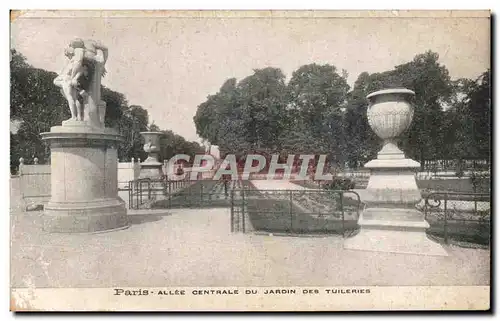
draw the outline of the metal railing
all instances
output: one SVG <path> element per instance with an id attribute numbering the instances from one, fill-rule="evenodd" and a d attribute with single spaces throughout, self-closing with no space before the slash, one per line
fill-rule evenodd
<path id="1" fill-rule="evenodd" d="M 152 180 L 148 178 L 140 179 L 129 181 L 127 189 L 129 194 L 129 209 L 137 209 L 141 205 L 145 203 L 145 200 L 150 200 L 152 195 L 151 186 Z"/>
<path id="2" fill-rule="evenodd" d="M 438 159 L 434 160 L 424 160 L 422 165 L 423 171 L 435 172 L 444 171 L 455 171 L 459 170 L 470 171 L 477 171 L 488 170 L 491 166 L 489 159 L 464 159 L 460 160 L 456 159 Z"/>
<path id="3" fill-rule="evenodd" d="M 443 238 L 445 243 L 448 244 L 450 240 L 461 241 L 488 245 L 490 243 L 491 229 L 490 221 L 491 217 L 491 211 L 490 194 L 484 193 L 441 192 L 432 192 L 425 197 L 424 208 L 424 212 L 425 218 L 431 226 L 427 233 Z"/>
<path id="4" fill-rule="evenodd" d="M 166 180 L 138 179 L 140 180 L 130 181 L 128 186 L 129 198 L 129 209 L 138 209 L 149 204 L 156 208 L 182 208 L 187 207 L 192 208 L 215 207 L 228 207 L 230 204 L 230 193 L 238 191 L 244 188 L 251 188 L 249 181 L 200 180 L 196 181 L 188 180 Z"/>
<path id="5" fill-rule="evenodd" d="M 129 209 L 137 209 L 148 202 L 162 197 L 167 195 L 171 195 L 182 190 L 187 186 L 190 185 L 190 181 L 186 180 L 176 180 L 158 179 L 145 178 L 129 181 L 127 188 L 129 195 Z"/>
<path id="6" fill-rule="evenodd" d="M 346 232 L 357 230 L 357 222 L 362 205 L 359 194 L 353 191 L 345 190 L 241 190 L 238 197 L 233 191 L 231 195 L 231 232 L 261 232 L 295 234 L 327 234 L 334 233 L 346 236 Z"/>

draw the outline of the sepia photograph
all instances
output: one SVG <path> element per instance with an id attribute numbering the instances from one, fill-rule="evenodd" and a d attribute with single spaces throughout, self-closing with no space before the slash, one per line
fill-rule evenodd
<path id="1" fill-rule="evenodd" d="M 490 310 L 492 228 L 491 221 L 492 147 L 491 90 L 491 12 L 487 10 L 433 10 L 352 11 L 320 10 L 161 10 L 139 11 L 83 10 L 14 10 L 10 11 L 10 311 L 310 311 L 419 310 Z"/>

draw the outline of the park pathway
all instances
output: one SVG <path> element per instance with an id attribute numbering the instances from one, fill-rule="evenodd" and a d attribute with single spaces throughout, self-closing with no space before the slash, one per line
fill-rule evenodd
<path id="1" fill-rule="evenodd" d="M 343 285 L 362 286 L 383 285 L 412 286 L 489 285 L 490 250 L 460 248 L 446 245 L 449 257 L 423 256 L 344 250 L 342 238 L 337 236 L 319 237 L 278 237 L 263 235 L 230 233 L 230 217 L 228 208 L 209 209 L 178 209 L 158 211 L 131 211 L 128 216 L 132 224 L 128 229 L 108 233 L 92 234 L 51 234 L 42 232 L 40 212 L 32 212 L 12 216 L 11 253 L 11 285 L 15 287 L 109 287 L 190 286 L 195 287 L 212 286 L 339 286 Z"/>

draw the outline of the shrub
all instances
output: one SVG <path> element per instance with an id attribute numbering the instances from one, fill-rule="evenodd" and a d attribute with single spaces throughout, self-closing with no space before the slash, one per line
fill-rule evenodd
<path id="1" fill-rule="evenodd" d="M 331 183 L 325 184 L 323 188 L 327 190 L 347 190 L 354 189 L 355 187 L 355 182 L 352 180 L 348 178 L 343 178 L 335 177 Z"/>

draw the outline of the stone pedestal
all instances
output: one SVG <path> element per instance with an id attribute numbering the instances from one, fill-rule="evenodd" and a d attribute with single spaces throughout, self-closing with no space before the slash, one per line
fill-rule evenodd
<path id="1" fill-rule="evenodd" d="M 148 158 L 141 163 L 140 178 L 160 179 L 164 174 L 162 169 L 163 163 L 159 162 L 160 142 L 159 143 L 160 137 L 164 134 L 161 132 L 141 132 L 141 134 L 145 140 L 144 149 L 148 154 Z"/>
<path id="2" fill-rule="evenodd" d="M 43 218 L 43 227 L 46 232 L 98 232 L 124 228 L 128 226 L 127 215 L 124 201 L 118 197 L 117 180 L 117 144 L 123 138 L 113 130 L 106 128 L 97 128 L 84 121 L 65 121 L 62 126 L 52 127 L 50 132 L 42 134 L 42 139 L 49 143 L 51 150 L 51 199 L 45 207 Z"/>
<path id="3" fill-rule="evenodd" d="M 410 125 L 413 114 L 413 110 L 407 99 L 407 95 L 415 95 L 411 91 L 402 89 L 378 91 L 368 96 L 371 102 L 368 112 L 369 123 L 376 134 L 384 140 L 384 145 L 376 159 L 369 162 L 365 165 L 371 172 L 367 188 L 362 195 L 362 201 L 365 205 L 365 210 L 361 213 L 358 223 L 360 227 L 359 233 L 353 237 L 346 240 L 343 246 L 347 249 L 388 252 L 411 254 L 446 256 L 446 252 L 440 244 L 429 239 L 425 233 L 429 225 L 425 220 L 423 213 L 415 207 L 421 200 L 421 194 L 416 182 L 415 174 L 420 164 L 414 160 L 406 158 L 404 154 L 397 146 L 395 138 Z"/>
<path id="4" fill-rule="evenodd" d="M 145 161 L 141 163 L 141 167 L 139 179 L 145 178 L 158 179 L 162 178 L 163 172 L 162 167 L 162 163 L 151 160 L 152 161 L 145 160 Z"/>
<path id="5" fill-rule="evenodd" d="M 421 201 L 421 194 L 416 183 L 415 170 L 420 164 L 410 159 L 405 159 L 400 161 L 375 160 L 368 163 L 364 166 L 371 169 L 371 173 L 368 185 L 362 196 L 362 201 L 365 205 L 365 210 L 361 213 L 358 223 L 361 229 L 357 235 L 345 241 L 344 246 L 347 249 L 413 254 L 447 256 L 446 250 L 439 244 L 429 239 L 426 234 L 426 229 L 429 228 L 429 223 L 425 221 L 423 213 L 414 207 Z"/>

